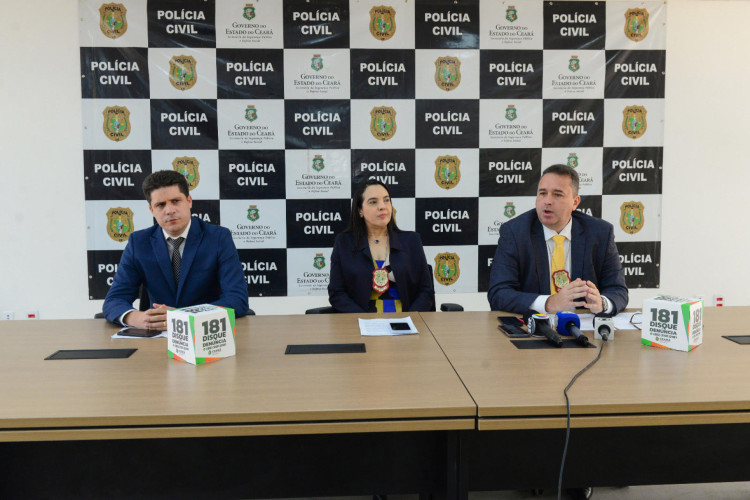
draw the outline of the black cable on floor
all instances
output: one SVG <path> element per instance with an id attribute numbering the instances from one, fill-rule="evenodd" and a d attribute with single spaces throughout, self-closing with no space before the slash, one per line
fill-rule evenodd
<path id="1" fill-rule="evenodd" d="M 566 402 L 567 416 L 566 436 L 559 476 L 558 485 L 557 499 L 561 500 L 563 473 L 569 441 L 571 424 L 571 416 L 570 403 L 568 395 L 568 391 L 580 375 L 581 375 L 597 362 L 601 356 L 603 348 L 607 340 L 605 337 L 602 341 L 597 357 L 574 376 L 564 390 L 564 394 Z"/>

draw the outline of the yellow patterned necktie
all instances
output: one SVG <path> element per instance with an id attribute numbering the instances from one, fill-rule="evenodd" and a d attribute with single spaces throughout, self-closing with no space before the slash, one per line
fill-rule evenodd
<path id="1" fill-rule="evenodd" d="M 564 246 L 565 236 L 561 235 L 556 235 L 552 238 L 555 244 L 551 260 L 550 285 L 551 296 L 557 293 L 554 281 L 554 275 L 556 271 L 565 270 L 565 257 Z"/>

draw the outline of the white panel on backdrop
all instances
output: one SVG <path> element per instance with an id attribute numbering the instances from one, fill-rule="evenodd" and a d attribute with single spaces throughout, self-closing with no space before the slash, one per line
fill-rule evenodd
<path id="1" fill-rule="evenodd" d="M 116 9 L 109 13 L 101 10 L 106 3 L 99 0 L 79 0 L 80 42 L 81 47 L 148 47 L 148 31 L 146 5 L 148 0 L 122 0 L 112 5 Z M 124 21 L 119 15 L 119 6 L 124 7 Z M 91 26 L 100 26 L 99 32 L 91 30 Z M 102 36 L 105 30 L 110 34 Z"/>
<path id="2" fill-rule="evenodd" d="M 478 285 L 477 273 L 472 270 L 477 269 L 478 255 L 477 246 L 445 245 L 443 246 L 428 246 L 424 247 L 427 263 L 432 266 L 435 292 L 437 294 L 460 293 L 476 291 Z M 441 279 L 435 278 L 436 273 Z"/>
<path id="3" fill-rule="evenodd" d="M 151 99 L 217 99 L 217 88 L 216 77 L 217 73 L 216 62 L 216 50 L 211 48 L 195 48 L 180 47 L 176 48 L 149 48 L 149 74 L 151 95 Z M 193 69 L 195 73 L 193 82 L 188 82 L 184 90 L 173 86 L 173 73 L 180 70 L 175 68 L 175 61 L 180 62 L 186 58 L 180 57 L 194 58 Z"/>
<path id="4" fill-rule="evenodd" d="M 348 99 L 350 95 L 350 53 L 348 49 L 287 49 L 284 56 L 284 96 L 288 99 Z"/>
<path id="5" fill-rule="evenodd" d="M 617 1 L 607 3 L 607 36 L 605 46 L 606 50 L 666 50 L 666 1 Z M 627 15 L 629 10 L 645 10 L 649 13 L 647 27 L 642 24 L 634 24 L 634 17 Z M 635 40 L 626 36 L 626 30 L 639 32 L 642 36 L 635 36 Z M 631 24 L 628 30 L 626 23 Z M 703 3 L 703 7 L 707 7 L 707 4 Z"/>
<path id="6" fill-rule="evenodd" d="M 286 199 L 324 199 L 351 198 L 351 156 L 349 150 L 333 150 L 309 149 L 307 150 L 286 150 L 285 155 L 285 160 Z"/>
<path id="7" fill-rule="evenodd" d="M 175 165 L 180 166 L 180 159 L 186 158 L 190 161 L 191 165 L 196 165 L 199 177 L 198 184 L 189 192 L 193 199 L 200 200 L 215 200 L 219 198 L 219 180 L 218 151 L 214 150 L 151 150 L 152 166 L 152 171 L 167 170 L 175 170 Z"/>
<path id="8" fill-rule="evenodd" d="M 484 1 L 480 5 L 480 46 L 484 49 L 521 49 L 526 50 L 543 48 L 543 3 L 535 0 L 517 0 L 500 3 Z"/>
<path id="9" fill-rule="evenodd" d="M 600 195 L 602 192 L 602 167 L 603 157 L 602 148 L 568 147 L 570 148 L 546 148 L 542 150 L 542 161 L 543 169 L 554 164 L 559 164 L 568 165 L 574 168 L 579 175 L 579 195 L 585 196 L 590 195 Z"/>
<path id="10" fill-rule="evenodd" d="M 535 197 L 529 197 L 510 196 L 506 197 L 483 197 L 479 199 L 479 222 L 478 243 L 481 245 L 495 245 L 498 243 L 500 226 L 513 218 L 531 209 L 535 209 Z"/>
<path id="11" fill-rule="evenodd" d="M 480 131 L 479 140 L 480 148 L 533 148 L 542 146 L 542 105 L 542 101 L 537 99 L 521 99 L 509 100 L 493 99 L 493 100 L 480 100 Z"/>
<path id="12" fill-rule="evenodd" d="M 230 229 L 235 245 L 238 249 L 267 248 L 284 248 L 286 244 L 286 200 L 220 200 L 220 214 L 222 225 Z"/>
<path id="13" fill-rule="evenodd" d="M 153 226 L 153 218 L 144 198 L 137 200 L 89 200 L 85 202 L 87 226 L 86 230 L 87 250 L 123 250 L 127 243 L 127 236 L 134 231 L 147 228 Z M 113 209 L 112 217 L 107 215 Z"/>
<path id="14" fill-rule="evenodd" d="M 328 296 L 327 288 L 329 284 L 331 263 L 330 259 L 332 248 L 303 248 L 301 249 L 287 249 L 287 256 L 288 265 L 287 272 L 287 287 L 289 296 Z"/>
<path id="15" fill-rule="evenodd" d="M 543 98 L 548 99 L 604 99 L 606 57 L 604 52 L 599 50 L 590 50 L 568 49 L 566 50 L 545 50 L 543 58 L 544 62 L 543 73 Z"/>
<path id="16" fill-rule="evenodd" d="M 415 202 L 414 198 L 392 198 L 392 204 L 394 212 L 394 216 L 399 229 L 407 231 L 415 231 Z"/>
<path id="17" fill-rule="evenodd" d="M 109 149 L 113 150 L 136 149 L 151 149 L 150 109 L 148 100 L 140 99 L 108 98 L 110 99 L 82 99 L 83 136 L 83 149 Z M 104 112 L 108 109 L 125 108 L 127 119 L 116 127 L 123 132 L 118 140 L 109 139 L 102 128 L 106 125 Z"/>
<path id="18" fill-rule="evenodd" d="M 274 0 L 266 1 L 260 1 L 256 0 L 250 5 L 247 0 L 220 0 L 221 8 L 216 9 L 216 48 L 237 48 L 252 49 L 283 48 L 283 2 Z"/>
<path id="19" fill-rule="evenodd" d="M 415 53 L 416 63 L 416 99 L 479 99 L 479 50 L 455 49 L 417 49 Z M 458 75 L 453 74 L 451 82 L 454 86 L 449 86 L 450 90 L 446 90 L 439 85 L 440 78 L 438 73 L 442 71 L 441 64 L 442 59 L 455 59 L 460 63 L 458 69 L 461 79 L 456 83 Z"/>
<path id="20" fill-rule="evenodd" d="M 284 149 L 285 139 L 284 101 L 279 99 L 222 99 L 217 101 L 219 147 L 222 149 L 239 150 L 251 149 L 255 150 Z"/>
<path id="21" fill-rule="evenodd" d="M 391 149 L 414 148 L 415 144 L 415 100 L 397 99 L 380 99 L 376 100 L 354 99 L 351 102 L 351 145 L 353 149 Z M 391 132 L 390 138 L 382 141 L 373 135 L 372 127 L 373 117 L 372 112 L 377 108 L 392 108 L 395 112 L 395 132 Z"/>
<path id="22" fill-rule="evenodd" d="M 415 45 L 413 25 L 415 21 L 414 1 L 402 0 L 391 1 L 386 6 L 382 0 L 358 0 L 350 4 L 350 20 L 351 24 L 350 39 L 351 48 L 362 49 L 413 49 Z M 392 16 L 395 21 L 395 27 L 387 30 L 385 35 L 377 37 L 372 32 L 379 33 L 373 25 L 371 14 L 371 10 L 377 7 L 386 7 L 396 11 Z M 364 26 L 371 26 L 370 30 L 361 29 Z"/>
<path id="23" fill-rule="evenodd" d="M 661 237 L 661 195 L 634 195 L 610 195 L 603 197 L 602 208 L 602 218 L 613 223 L 615 240 L 619 243 L 626 242 L 659 241 Z"/>
<path id="24" fill-rule="evenodd" d="M 463 197 L 477 197 L 479 193 L 479 153 L 477 149 L 457 149 L 447 147 L 443 149 L 417 149 L 416 154 L 416 177 L 421 180 L 415 186 L 415 196 L 421 198 L 446 197 L 450 198 Z M 457 168 L 453 179 L 448 183 L 436 181 L 436 171 L 440 157 L 454 157 L 460 163 Z M 453 186 L 449 188 L 440 187 L 441 185 Z"/>
<path id="25" fill-rule="evenodd" d="M 664 142 L 664 99 L 629 98 L 631 99 L 604 99 L 604 147 L 630 147 L 663 146 Z M 628 134 L 622 129 L 628 129 Z"/>

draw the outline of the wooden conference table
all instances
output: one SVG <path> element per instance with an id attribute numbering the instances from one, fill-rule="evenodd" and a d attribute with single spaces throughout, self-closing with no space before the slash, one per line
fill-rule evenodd
<path id="1" fill-rule="evenodd" d="M 750 348 L 730 341 L 720 336 L 750 334 L 747 324 L 750 307 L 707 308 L 704 314 L 704 344 L 688 353 L 641 346 L 639 330 L 617 331 L 612 342 L 605 345 L 600 360 L 577 380 L 569 392 L 572 415 L 572 430 L 565 471 L 565 483 L 568 487 L 707 482 L 750 480 Z M 556 488 L 563 447 L 566 409 L 563 390 L 573 376 L 595 358 L 601 341 L 595 341 L 597 349 L 565 349 L 519 350 L 496 329 L 498 313 L 468 312 L 457 314 L 422 313 L 422 316 L 478 406 L 477 431 L 461 433 L 461 491 L 496 490 L 516 488 Z"/>
<path id="2" fill-rule="evenodd" d="M 418 314 L 411 315 L 421 335 L 361 338 L 356 315 L 260 316 L 239 319 L 236 326 L 237 356 L 197 367 L 167 358 L 166 339 L 111 339 L 117 328 L 101 320 L 1 322 L 0 334 L 3 347 L 0 364 L 0 498 L 88 498 L 115 497 L 250 498 L 366 494 L 396 492 L 429 493 L 456 498 L 456 431 L 475 428 L 476 406 Z M 131 346 L 139 349 L 128 359 L 48 361 L 43 359 L 59 349 L 98 349 Z M 302 355 L 284 355 L 287 344 L 319 344 L 365 342 L 367 353 Z"/>
<path id="3" fill-rule="evenodd" d="M 2 498 L 170 497 L 255 498 L 392 493 L 430 493 L 447 497 L 465 497 L 468 491 L 519 488 L 555 488 L 564 439 L 565 405 L 562 389 L 597 354 L 595 349 L 518 350 L 496 329 L 498 312 L 411 314 L 421 335 L 360 338 L 356 315 L 260 316 L 237 320 L 238 356 L 198 367 L 168 359 L 165 339 L 111 340 L 116 328 L 100 320 L 0 322 L 0 340 L 4 343 L 0 368 L 0 494 Z M 750 480 L 750 349 L 721 338 L 724 334 L 747 334 L 743 320 L 750 308 L 708 308 L 704 317 L 705 343 L 691 354 L 641 347 L 638 331 L 618 331 L 597 364 L 579 379 L 570 392 L 573 418 L 564 485 L 585 486 Z M 56 349 L 138 347 L 132 358 L 117 360 L 43 361 Z M 367 353 L 336 355 L 283 355 L 287 344 L 365 342 Z"/>

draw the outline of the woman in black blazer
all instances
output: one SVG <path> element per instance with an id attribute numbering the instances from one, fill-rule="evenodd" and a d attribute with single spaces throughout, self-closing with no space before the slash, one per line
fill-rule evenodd
<path id="1" fill-rule="evenodd" d="M 330 282 L 328 288 L 330 304 L 339 312 L 378 312 L 435 311 L 434 286 L 419 235 L 415 232 L 399 230 L 392 216 L 392 207 L 389 191 L 383 183 L 375 180 L 366 180 L 357 187 L 353 196 L 349 225 L 336 239 L 331 258 Z"/>

